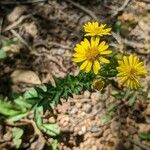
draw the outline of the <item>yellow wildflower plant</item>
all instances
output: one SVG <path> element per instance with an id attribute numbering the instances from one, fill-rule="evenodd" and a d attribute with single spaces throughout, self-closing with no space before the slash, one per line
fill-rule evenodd
<path id="1" fill-rule="evenodd" d="M 123 56 L 122 60 L 118 61 L 119 65 L 117 68 L 118 72 L 117 76 L 121 79 L 119 81 L 120 85 L 125 86 L 131 89 L 137 89 L 141 86 L 140 79 L 141 77 L 145 77 L 148 72 L 147 71 L 144 67 L 144 65 L 142 61 L 140 61 L 138 57 L 131 54 L 132 55 L 127 56 Z"/>
<path id="2" fill-rule="evenodd" d="M 81 43 L 77 44 L 74 49 L 75 53 L 73 55 L 73 61 L 77 63 L 81 63 L 80 70 L 84 70 L 87 73 L 91 71 L 93 68 L 94 73 L 97 74 L 101 67 L 100 62 L 105 63 L 109 63 L 110 61 L 104 57 L 102 56 L 113 53 L 112 52 L 112 51 L 108 49 L 109 46 L 107 45 L 105 41 L 100 42 L 100 38 L 98 37 L 91 37 L 90 42 L 89 40 L 85 38 Z"/>
<path id="3" fill-rule="evenodd" d="M 99 36 L 110 35 L 111 28 L 105 28 L 106 26 L 106 24 L 100 24 L 97 22 L 90 22 L 86 23 L 83 27 L 85 32 L 86 32 L 85 36 Z"/>

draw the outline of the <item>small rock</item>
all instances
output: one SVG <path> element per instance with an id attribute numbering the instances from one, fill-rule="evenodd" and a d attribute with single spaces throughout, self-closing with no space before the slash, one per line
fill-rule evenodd
<path id="1" fill-rule="evenodd" d="M 95 92 L 91 94 L 91 99 L 95 101 L 99 101 L 100 100 L 100 96 L 101 96 L 100 92 Z"/>
<path id="2" fill-rule="evenodd" d="M 113 135 L 116 136 L 119 134 L 121 126 L 120 122 L 114 121 L 112 121 L 111 126 L 110 124 L 111 130 Z"/>
<path id="3" fill-rule="evenodd" d="M 144 112 L 145 115 L 150 115 L 150 105 L 149 103 L 145 111 Z"/>
<path id="4" fill-rule="evenodd" d="M 142 124 L 138 124 L 139 130 L 137 131 L 142 132 L 147 132 L 145 133 L 150 132 L 150 124 L 146 124 L 140 123 Z"/>
<path id="5" fill-rule="evenodd" d="M 82 107 L 82 103 L 78 102 L 77 101 L 76 106 L 78 109 Z"/>
<path id="6" fill-rule="evenodd" d="M 133 146 L 133 150 L 141 150 L 141 148 L 135 145 Z"/>
<path id="7" fill-rule="evenodd" d="M 114 136 L 111 134 L 109 134 L 106 139 L 106 141 L 108 141 Z"/>
<path id="8" fill-rule="evenodd" d="M 69 111 L 69 115 L 70 113 L 72 115 L 77 113 L 78 112 L 78 108 L 74 107 Z"/>
<path id="9" fill-rule="evenodd" d="M 84 97 L 87 98 L 91 97 L 90 96 L 90 92 L 89 91 L 85 91 L 84 93 Z"/>
<path id="10" fill-rule="evenodd" d="M 98 149 L 96 145 L 93 145 L 91 149 L 92 150 L 97 150 Z"/>
<path id="11" fill-rule="evenodd" d="M 25 30 L 25 32 L 29 34 L 33 37 L 36 37 L 38 33 L 38 31 L 37 27 L 34 22 L 30 23 L 25 23 L 23 26 Z"/>
<path id="12" fill-rule="evenodd" d="M 128 133 L 132 135 L 136 133 L 137 131 L 137 129 L 131 126 L 130 125 L 127 129 Z"/>
<path id="13" fill-rule="evenodd" d="M 104 131 L 103 136 L 104 137 L 106 138 L 111 132 L 110 129 L 108 129 Z"/>
<path id="14" fill-rule="evenodd" d="M 92 106 L 89 104 L 87 103 L 83 105 L 83 108 L 82 108 L 84 112 L 89 113 L 92 111 Z"/>
<path id="15" fill-rule="evenodd" d="M 4 134 L 3 139 L 6 141 L 10 141 L 12 139 L 12 135 L 11 132 L 6 132 L 8 133 Z"/>
<path id="16" fill-rule="evenodd" d="M 128 131 L 124 130 L 122 131 L 122 135 L 128 137 L 126 136 L 130 136 L 129 135 Z"/>
<path id="17" fill-rule="evenodd" d="M 126 141 L 124 144 L 125 148 L 129 150 L 130 149 L 132 148 L 132 145 L 130 141 Z"/>
<path id="18" fill-rule="evenodd" d="M 92 126 L 90 130 L 92 133 L 100 132 L 98 131 L 101 129 L 95 126 Z"/>
<path id="19" fill-rule="evenodd" d="M 35 72 L 28 70 L 16 70 L 11 74 L 11 78 L 14 84 L 15 82 L 16 84 L 19 83 L 35 84 L 41 84 L 41 82 L 39 78 L 36 74 Z"/>
<path id="20" fill-rule="evenodd" d="M 77 133 L 80 135 L 82 135 L 86 133 L 86 127 L 84 126 L 82 126 L 80 131 Z"/>
<path id="21" fill-rule="evenodd" d="M 49 123 L 56 123 L 56 119 L 53 117 L 51 117 L 48 119 Z"/>

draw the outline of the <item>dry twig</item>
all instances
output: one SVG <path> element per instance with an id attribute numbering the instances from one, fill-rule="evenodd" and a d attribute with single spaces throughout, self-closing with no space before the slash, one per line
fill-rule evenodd
<path id="1" fill-rule="evenodd" d="M 23 20 L 30 17 L 32 15 L 28 14 L 30 15 L 26 15 L 22 16 L 16 21 L 12 24 L 7 26 L 4 30 L 4 32 L 5 32 L 12 29 L 16 28 L 20 23 L 22 23 Z"/>
<path id="2" fill-rule="evenodd" d="M 24 44 L 31 52 L 32 50 L 32 49 L 26 41 L 14 30 L 12 29 L 10 30 L 13 35 L 18 38 L 18 40 Z"/>

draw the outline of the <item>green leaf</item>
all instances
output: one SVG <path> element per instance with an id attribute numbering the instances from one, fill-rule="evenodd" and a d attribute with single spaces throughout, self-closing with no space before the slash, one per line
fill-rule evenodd
<path id="1" fill-rule="evenodd" d="M 19 149 L 22 142 L 22 139 L 13 139 L 13 142 L 17 150 L 18 149 Z"/>
<path id="2" fill-rule="evenodd" d="M 9 117 L 6 121 L 9 122 L 14 122 L 19 120 L 27 116 L 30 112 L 26 112 L 28 113 L 19 114 L 14 116 Z"/>
<path id="3" fill-rule="evenodd" d="M 37 98 L 38 96 L 38 94 L 36 90 L 34 89 L 36 88 L 32 88 L 30 89 L 24 93 L 24 98 L 27 99 Z"/>
<path id="4" fill-rule="evenodd" d="M 20 139 L 22 136 L 24 132 L 23 129 L 15 127 L 15 128 L 12 129 L 12 133 L 13 139 Z"/>
<path id="5" fill-rule="evenodd" d="M 29 103 L 28 103 L 26 99 L 25 99 L 21 96 L 20 96 L 14 100 L 15 103 L 22 108 L 24 108 L 25 110 L 25 108 L 29 109 L 33 106 Z"/>
<path id="6" fill-rule="evenodd" d="M 60 130 L 58 125 L 56 124 L 43 124 L 42 127 L 43 132 L 44 132 L 49 135 L 52 136 L 58 136 L 60 134 Z"/>
<path id="7" fill-rule="evenodd" d="M 103 124 L 108 123 L 111 121 L 112 117 L 111 115 L 107 114 L 103 116 L 102 116 L 101 120 Z"/>
<path id="8" fill-rule="evenodd" d="M 150 140 L 150 133 L 139 133 L 139 138 L 142 140 Z"/>
<path id="9" fill-rule="evenodd" d="M 7 116 L 13 116 L 23 113 L 23 110 L 19 109 L 17 106 L 12 103 L 0 100 L 0 114 Z"/>
<path id="10" fill-rule="evenodd" d="M 133 106 L 137 99 L 137 95 L 132 95 L 129 99 L 128 101 L 129 105 L 129 106 Z"/>
<path id="11" fill-rule="evenodd" d="M 34 115 L 36 124 L 39 129 L 42 125 L 42 120 L 41 116 L 43 113 L 43 107 L 42 106 L 37 108 L 36 107 L 35 114 Z"/>
<path id="12" fill-rule="evenodd" d="M 51 145 L 51 150 L 57 150 L 58 146 L 58 140 L 54 140 Z"/>
<path id="13" fill-rule="evenodd" d="M 5 59 L 7 56 L 7 54 L 4 50 L 0 49 L 0 60 L 3 59 Z"/>

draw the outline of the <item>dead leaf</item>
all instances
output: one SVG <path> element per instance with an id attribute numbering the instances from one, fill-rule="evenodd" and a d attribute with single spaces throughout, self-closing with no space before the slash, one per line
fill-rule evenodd
<path id="1" fill-rule="evenodd" d="M 35 84 L 41 84 L 41 82 L 39 78 L 36 74 L 35 72 L 28 70 L 15 70 L 11 75 L 11 76 L 13 83 L 20 83 Z"/>

